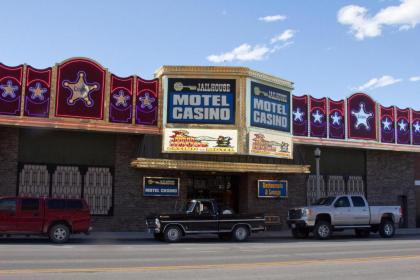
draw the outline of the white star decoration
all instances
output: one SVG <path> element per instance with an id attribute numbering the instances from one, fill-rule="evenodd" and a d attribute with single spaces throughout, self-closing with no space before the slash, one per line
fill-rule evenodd
<path id="1" fill-rule="evenodd" d="M 296 111 L 293 112 L 294 117 L 294 121 L 303 122 L 304 111 L 303 113 L 299 107 L 297 107 Z"/>
<path id="2" fill-rule="evenodd" d="M 312 115 L 314 118 L 314 123 L 318 123 L 317 122 L 321 124 L 322 124 L 322 120 L 323 114 L 321 114 L 319 110 L 316 110 L 315 113 L 312 114 Z"/>
<path id="3" fill-rule="evenodd" d="M 339 126 L 340 124 L 340 122 L 342 118 L 343 117 L 339 115 L 337 111 L 332 115 L 331 114 L 332 124 L 335 125 Z"/>
<path id="4" fill-rule="evenodd" d="M 403 120 L 405 119 L 401 119 L 399 123 L 398 121 L 399 130 L 402 131 L 406 131 L 407 127 L 407 125 L 408 123 Z"/>
<path id="5" fill-rule="evenodd" d="M 420 133 L 420 122 L 418 121 L 414 123 L 413 126 L 415 129 L 414 133 L 415 132 L 416 133 Z"/>
<path id="6" fill-rule="evenodd" d="M 360 108 L 358 112 L 357 112 L 353 110 L 351 112 L 352 115 L 356 117 L 355 129 L 356 128 L 357 130 L 361 126 L 365 127 L 366 130 L 370 130 L 370 126 L 368 120 L 369 118 L 373 117 L 373 113 L 372 112 L 368 113 L 365 110 L 365 105 L 364 103 L 360 103 L 359 106 Z"/>
<path id="7" fill-rule="evenodd" d="M 382 121 L 384 131 L 385 130 L 391 130 L 391 125 L 392 123 L 387 119 L 389 118 L 385 118 L 385 119 L 386 120 Z"/>
<path id="8" fill-rule="evenodd" d="M 130 98 L 129 96 L 125 95 L 123 90 L 119 90 L 118 94 L 114 94 L 113 97 L 115 100 L 115 106 L 119 106 L 126 107 L 128 106 L 127 102 Z"/>

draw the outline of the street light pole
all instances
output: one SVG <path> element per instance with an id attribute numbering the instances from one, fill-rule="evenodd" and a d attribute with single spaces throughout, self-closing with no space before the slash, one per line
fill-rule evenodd
<path id="1" fill-rule="evenodd" d="M 317 201 L 319 199 L 321 195 L 320 184 L 320 164 L 321 150 L 317 147 L 314 152 L 315 159 L 316 161 L 316 197 Z"/>

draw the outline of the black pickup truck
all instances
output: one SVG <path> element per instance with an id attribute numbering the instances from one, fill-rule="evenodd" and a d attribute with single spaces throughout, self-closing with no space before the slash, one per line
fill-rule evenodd
<path id="1" fill-rule="evenodd" d="M 207 199 L 199 199 L 189 201 L 182 212 L 173 214 L 161 214 L 148 216 L 146 222 L 149 231 L 153 232 L 155 239 L 170 242 L 178 242 L 183 236 L 191 234 L 218 234 L 221 239 L 227 240 L 232 238 L 237 241 L 242 242 L 247 240 L 251 233 L 257 232 L 265 230 L 265 222 L 264 215 L 244 214 L 234 214 L 232 210 L 220 208 L 215 200 Z"/>

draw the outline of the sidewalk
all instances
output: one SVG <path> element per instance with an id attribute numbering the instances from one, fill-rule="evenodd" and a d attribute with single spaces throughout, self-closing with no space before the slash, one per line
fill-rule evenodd
<path id="1" fill-rule="evenodd" d="M 93 231 L 90 235 L 86 235 L 82 234 L 78 235 L 75 235 L 75 237 L 83 239 L 96 240 L 105 240 L 119 239 L 130 240 L 149 239 L 153 239 L 153 234 L 146 232 L 97 232 Z M 285 238 L 292 238 L 290 230 L 282 230 L 278 231 L 267 231 L 254 234 L 253 237 L 260 239 Z M 419 235 L 420 239 L 420 228 L 405 228 L 403 229 L 397 229 L 396 236 L 402 236 Z M 341 232 L 334 232 L 333 235 L 337 236 L 344 235 L 348 236 L 353 234 L 352 230 L 348 230 Z"/>

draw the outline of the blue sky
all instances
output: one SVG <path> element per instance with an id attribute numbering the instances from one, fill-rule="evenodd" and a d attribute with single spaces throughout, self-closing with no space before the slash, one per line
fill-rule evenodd
<path id="1" fill-rule="evenodd" d="M 162 65 L 209 65 L 244 66 L 295 82 L 294 95 L 310 94 L 316 97 L 328 96 L 335 99 L 341 99 L 361 89 L 383 104 L 420 109 L 420 0 L 395 1 L 391 0 L 351 1 L 329 0 L 307 1 L 241 1 L 237 0 L 225 1 L 171 1 L 167 0 L 153 1 L 78 1 L 25 1 L 16 0 L 2 2 L 2 32 L 0 48 L 0 61 L 8 65 L 27 63 L 39 68 L 43 68 L 73 56 L 85 56 L 96 60 L 120 77 L 134 74 L 147 78 L 152 78 L 154 71 Z"/>

